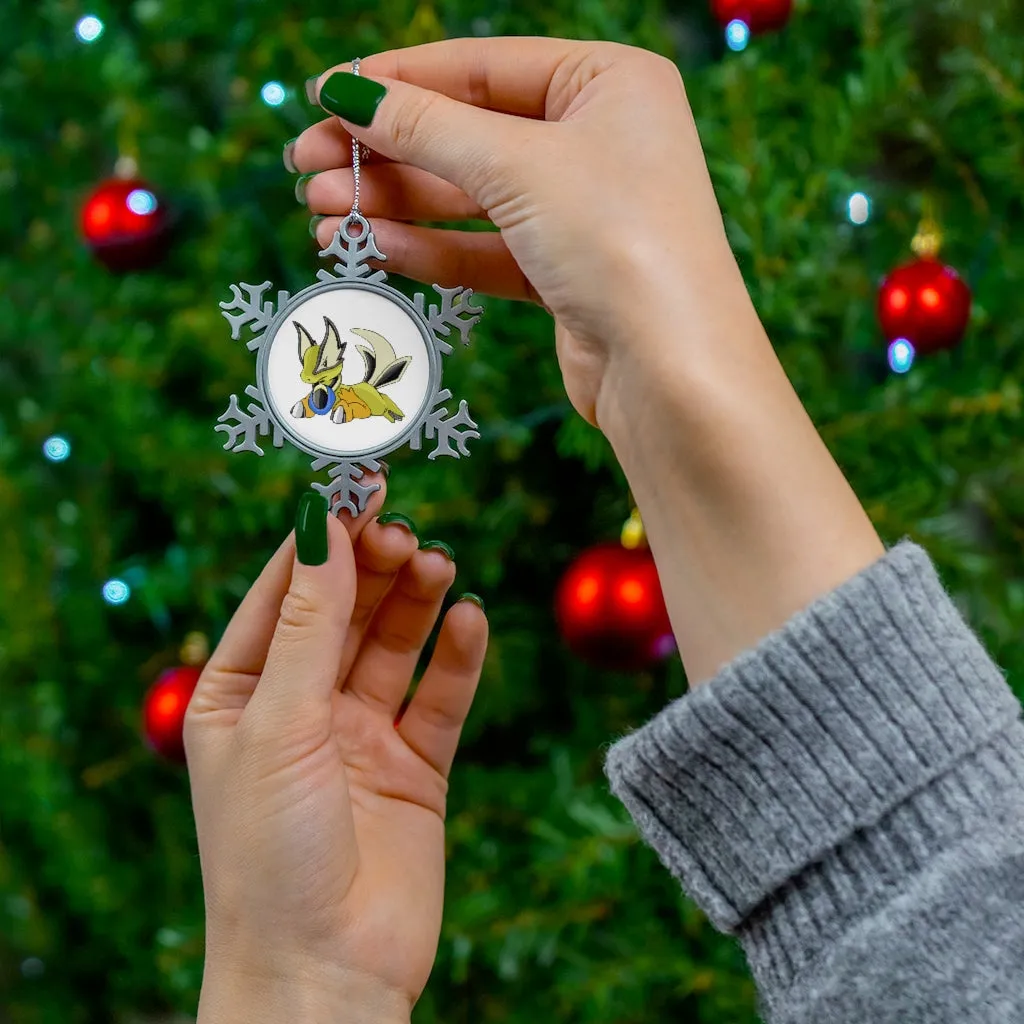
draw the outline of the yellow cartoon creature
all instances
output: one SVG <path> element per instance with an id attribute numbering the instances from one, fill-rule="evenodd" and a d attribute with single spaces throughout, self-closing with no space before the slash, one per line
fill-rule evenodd
<path id="1" fill-rule="evenodd" d="M 298 353 L 301 366 L 301 381 L 311 386 L 310 393 L 293 407 L 290 414 L 297 419 L 330 414 L 332 421 L 339 424 L 380 415 L 392 423 L 403 420 L 404 414 L 391 398 L 381 393 L 380 389 L 400 380 L 411 362 L 411 356 L 397 357 L 392 345 L 380 333 L 364 329 L 353 329 L 352 333 L 364 339 L 370 345 L 357 347 L 365 362 L 365 376 L 361 382 L 349 386 L 342 383 L 343 358 L 348 344 L 341 342 L 335 324 L 325 316 L 325 338 L 318 346 L 307 330 L 296 321 L 292 321 L 298 332 Z"/>

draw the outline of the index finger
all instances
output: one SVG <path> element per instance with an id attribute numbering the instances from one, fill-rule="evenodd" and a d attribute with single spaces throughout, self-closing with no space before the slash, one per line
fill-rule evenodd
<path id="1" fill-rule="evenodd" d="M 574 78 L 591 57 L 593 62 L 592 72 L 596 73 L 612 53 L 628 49 L 617 44 L 584 42 L 542 37 L 493 37 L 452 39 L 384 52 L 361 60 L 361 74 L 399 80 L 481 108 L 531 118 L 553 118 L 561 115 L 549 109 L 549 101 L 563 92 L 571 102 L 573 88 L 580 84 Z M 352 69 L 349 62 L 333 67 L 319 77 L 318 88 L 335 71 Z"/>

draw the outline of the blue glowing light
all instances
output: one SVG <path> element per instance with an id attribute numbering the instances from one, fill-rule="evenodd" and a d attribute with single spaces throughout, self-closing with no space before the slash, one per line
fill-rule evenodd
<path id="1" fill-rule="evenodd" d="M 914 347 L 910 341 L 901 338 L 893 341 L 889 347 L 888 356 L 889 364 L 893 372 L 900 374 L 908 372 L 912 366 L 916 355 Z"/>
<path id="2" fill-rule="evenodd" d="M 111 605 L 121 605 L 128 601 L 131 595 L 131 590 L 129 586 L 124 580 L 114 578 L 109 580 L 103 585 L 102 592 L 104 600 Z"/>
<path id="3" fill-rule="evenodd" d="M 275 107 L 283 104 L 286 98 L 286 91 L 284 87 L 280 82 L 274 81 L 265 83 L 261 90 L 261 98 L 267 105 Z"/>
<path id="4" fill-rule="evenodd" d="M 134 213 L 140 215 L 148 215 L 153 213 L 157 209 L 158 201 L 153 193 L 145 189 L 134 189 L 127 196 L 126 203 L 129 209 Z"/>
<path id="5" fill-rule="evenodd" d="M 86 15 L 77 22 L 75 28 L 75 33 L 79 40 L 85 43 L 91 43 L 97 40 L 102 34 L 104 30 L 104 24 L 99 18 L 93 15 Z"/>
<path id="6" fill-rule="evenodd" d="M 735 52 L 743 51 L 747 46 L 749 42 L 751 33 L 748 24 L 740 19 L 735 19 L 728 24 L 725 31 L 726 41 L 729 48 Z"/>
<path id="7" fill-rule="evenodd" d="M 869 220 L 871 211 L 871 206 L 869 197 L 860 191 L 852 194 L 849 198 L 847 206 L 849 220 L 856 225 L 863 225 Z"/>
<path id="8" fill-rule="evenodd" d="M 45 457 L 50 461 L 56 463 L 63 462 L 68 458 L 71 452 L 71 446 L 69 441 L 65 438 L 57 434 L 46 439 L 43 445 L 43 452 Z"/>

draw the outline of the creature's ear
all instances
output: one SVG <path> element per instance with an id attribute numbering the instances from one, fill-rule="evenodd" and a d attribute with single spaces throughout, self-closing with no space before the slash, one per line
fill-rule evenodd
<path id="1" fill-rule="evenodd" d="M 367 346 L 357 346 L 357 349 L 363 357 L 366 371 L 363 380 L 365 382 L 369 382 L 373 376 L 377 365 L 377 358 L 375 352 Z"/>
<path id="2" fill-rule="evenodd" d="M 292 321 L 297 330 L 298 336 L 298 353 L 300 362 L 304 363 L 306 352 L 315 344 L 311 336 L 301 324 L 296 321 Z"/>
<path id="3" fill-rule="evenodd" d="M 389 384 L 394 383 L 401 379 L 412 360 L 412 356 L 406 356 L 396 360 L 380 373 L 379 377 L 374 382 L 374 386 L 379 388 Z"/>
<path id="4" fill-rule="evenodd" d="M 336 326 L 329 318 L 324 317 L 326 328 L 325 338 L 321 344 L 319 357 L 314 372 L 319 373 L 336 368 L 341 364 L 344 351 L 344 347 L 341 343 Z"/>

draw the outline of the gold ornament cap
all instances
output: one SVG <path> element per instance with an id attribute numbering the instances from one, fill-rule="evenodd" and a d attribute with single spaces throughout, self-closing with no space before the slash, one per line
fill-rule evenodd
<path id="1" fill-rule="evenodd" d="M 647 546 L 646 532 L 638 509 L 634 507 L 630 517 L 623 526 L 621 533 L 621 545 L 630 551 Z"/>
<path id="2" fill-rule="evenodd" d="M 915 235 L 911 243 L 911 247 L 916 256 L 921 259 L 932 259 L 936 258 L 943 244 L 943 233 L 934 212 L 934 202 L 926 196 L 924 201 L 922 217 Z"/>
<path id="3" fill-rule="evenodd" d="M 210 645 L 206 635 L 198 631 L 194 631 L 187 634 L 181 646 L 179 654 L 182 664 L 188 666 L 199 667 L 205 664 L 210 655 Z"/>

